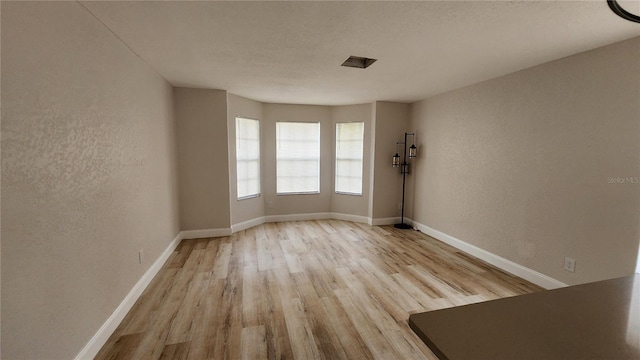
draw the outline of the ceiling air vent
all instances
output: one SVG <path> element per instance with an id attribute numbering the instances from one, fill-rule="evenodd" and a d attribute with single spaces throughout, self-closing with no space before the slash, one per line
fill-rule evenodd
<path id="1" fill-rule="evenodd" d="M 361 68 L 363 69 L 368 67 L 376 61 L 378 60 L 376 59 L 367 58 L 363 57 L 351 56 L 348 59 L 343 62 L 341 66 L 357 68 Z"/>

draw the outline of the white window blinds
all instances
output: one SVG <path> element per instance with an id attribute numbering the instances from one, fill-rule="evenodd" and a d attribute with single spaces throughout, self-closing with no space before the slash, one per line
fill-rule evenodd
<path id="1" fill-rule="evenodd" d="M 354 122 L 352 123 L 336 123 L 336 130 L 335 189 L 335 193 L 344 193 L 349 194 L 362 195 L 363 152 L 364 122 Z"/>
<path id="2" fill-rule="evenodd" d="M 236 154 L 237 176 L 237 198 L 240 199 L 258 196 L 260 195 L 260 136 L 259 121 L 257 120 L 236 117 Z"/>
<path id="3" fill-rule="evenodd" d="M 308 193 L 319 193 L 320 157 L 320 123 L 276 122 L 276 128 L 277 194 Z"/>

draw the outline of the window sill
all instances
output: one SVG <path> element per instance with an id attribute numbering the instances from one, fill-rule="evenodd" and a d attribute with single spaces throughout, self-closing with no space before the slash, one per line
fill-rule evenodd
<path id="1" fill-rule="evenodd" d="M 343 195 L 354 196 L 362 197 L 364 195 L 361 193 L 353 193 L 343 192 L 335 191 L 335 194 L 339 195 Z"/>
<path id="2" fill-rule="evenodd" d="M 237 201 L 246 200 L 256 198 L 261 196 L 261 195 L 259 192 L 258 194 L 250 195 L 242 197 L 237 198 Z"/>

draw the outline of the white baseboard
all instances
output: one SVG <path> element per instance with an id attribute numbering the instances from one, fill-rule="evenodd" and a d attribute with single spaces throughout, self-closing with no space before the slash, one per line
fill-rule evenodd
<path id="1" fill-rule="evenodd" d="M 104 345 L 136 302 L 143 292 L 165 263 L 182 239 L 182 232 L 180 232 L 170 243 L 163 253 L 157 259 L 138 281 L 120 304 L 75 358 L 75 360 L 84 360 L 93 359 Z"/>
<path id="2" fill-rule="evenodd" d="M 389 217 L 387 218 L 375 218 L 370 220 L 369 224 L 375 226 L 386 225 L 390 225 L 395 224 L 400 222 L 401 218 L 399 217 Z M 405 222 L 409 222 L 410 224 L 409 219 L 405 218 Z"/>
<path id="3" fill-rule="evenodd" d="M 265 218 L 263 215 L 262 217 L 256 218 L 236 224 L 232 225 L 231 228 L 231 232 L 234 233 L 259 225 L 264 224 L 265 222 Z"/>
<path id="4" fill-rule="evenodd" d="M 368 224 L 370 222 L 370 218 L 369 218 L 365 216 L 356 215 L 332 212 L 331 217 L 332 219 L 348 221 L 362 223 Z"/>
<path id="5" fill-rule="evenodd" d="M 374 219 L 364 216 L 340 213 L 332 212 L 324 212 L 322 213 L 288 214 L 286 215 L 270 215 L 253 219 L 233 225 L 231 229 L 233 233 L 253 227 L 264 223 L 275 222 L 300 221 L 312 220 L 331 219 L 341 220 L 361 223 L 365 223 L 371 225 L 390 225 L 399 223 L 401 218 L 399 217 L 380 218 Z M 405 222 L 411 224 L 412 220 L 405 217 Z M 227 236 L 226 235 L 217 235 L 220 236 Z"/>
<path id="6" fill-rule="evenodd" d="M 233 233 L 266 223 L 273 222 L 301 221 L 308 220 L 332 219 L 371 224 L 371 219 L 367 217 L 363 216 L 339 213 L 335 213 L 314 213 L 300 214 L 278 215 L 265 216 L 249 220 L 236 224 L 232 225 L 231 232 Z"/>
<path id="7" fill-rule="evenodd" d="M 309 213 L 299 214 L 277 215 L 273 215 L 265 216 L 265 222 L 276 222 L 297 221 L 314 220 L 327 219 L 331 219 L 331 214 L 333 213 L 327 212 L 321 213 Z"/>
<path id="8" fill-rule="evenodd" d="M 194 239 L 215 237 L 228 236 L 232 234 L 231 228 L 220 228 L 216 229 L 210 229 L 188 230 L 184 230 L 181 232 L 182 236 L 182 239 Z"/>
<path id="9" fill-rule="evenodd" d="M 554 289 L 568 286 L 568 285 L 555 279 L 509 260 L 449 235 L 417 222 L 413 222 L 414 226 L 424 233 L 486 262 L 503 270 L 533 283 L 546 289 Z"/>
<path id="10" fill-rule="evenodd" d="M 233 225 L 231 228 L 213 229 L 186 230 L 182 231 L 173 239 L 165 250 L 156 260 L 138 281 L 124 299 L 100 328 L 84 347 L 76 356 L 74 360 L 84 360 L 93 359 L 104 345 L 142 294 L 151 281 L 157 274 L 172 253 L 183 239 L 189 239 L 228 236 L 233 232 L 239 231 L 268 222 L 294 221 L 326 219 L 335 219 L 367 223 L 369 218 L 360 216 L 336 213 L 311 213 L 307 214 L 298 214 L 269 216 L 253 219 Z"/>
<path id="11" fill-rule="evenodd" d="M 165 250 L 134 286 L 124 299 L 111 315 L 75 358 L 75 360 L 93 359 L 115 330 L 175 249 L 182 239 L 186 239 L 227 236 L 234 232 L 240 231 L 267 222 L 273 222 L 330 219 L 334 219 L 366 223 L 373 225 L 388 225 L 398 223 L 401 219 L 396 217 L 372 219 L 368 217 L 337 213 L 311 213 L 307 214 L 275 215 L 257 218 L 240 223 L 226 229 L 214 229 L 188 230 L 180 232 L 171 242 Z M 512 274 L 527 280 L 546 289 L 552 289 L 569 286 L 557 280 L 463 241 L 425 225 L 405 218 L 405 222 L 412 224 L 424 233 Z"/>

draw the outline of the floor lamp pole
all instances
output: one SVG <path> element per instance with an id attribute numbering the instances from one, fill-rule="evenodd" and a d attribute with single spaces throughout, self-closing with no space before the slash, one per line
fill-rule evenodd
<path id="1" fill-rule="evenodd" d="M 415 133 L 406 133 L 405 131 L 403 144 L 404 146 L 403 157 L 401 167 L 401 172 L 403 177 L 402 186 L 402 193 L 401 216 L 401 222 L 394 225 L 396 228 L 403 229 L 411 229 L 412 226 L 404 223 L 405 198 L 406 184 L 406 176 L 408 172 L 409 166 L 407 155 L 407 141 L 408 136 L 415 136 Z M 410 150 L 410 154 L 409 158 L 414 158 L 416 154 L 415 151 L 416 147 L 412 143 Z"/>

